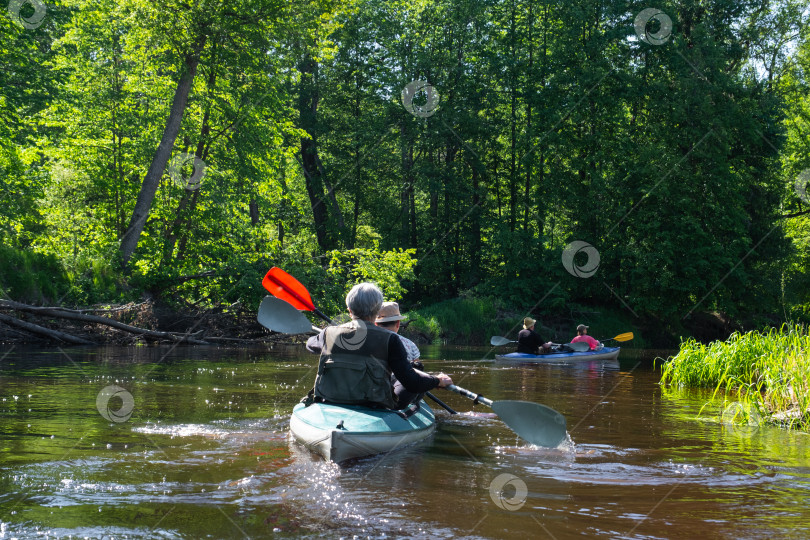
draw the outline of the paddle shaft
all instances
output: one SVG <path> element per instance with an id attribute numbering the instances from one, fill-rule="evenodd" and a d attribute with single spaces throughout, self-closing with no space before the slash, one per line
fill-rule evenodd
<path id="1" fill-rule="evenodd" d="M 614 341 L 623 342 L 633 340 L 634 336 L 632 332 L 628 332 L 626 333 L 620 334 L 612 338 L 600 340 L 599 341 L 603 342 L 610 341 Z"/>
<path id="2" fill-rule="evenodd" d="M 492 407 L 493 401 L 486 398 L 479 394 L 474 393 L 470 391 L 455 385 L 450 385 L 445 388 L 451 391 L 461 395 L 470 399 L 475 403 L 481 403 L 489 407 Z"/>
<path id="3" fill-rule="evenodd" d="M 431 392 L 427 392 L 424 394 L 428 397 L 451 414 L 458 414 L 458 412 L 453 409 L 446 404 L 441 400 L 435 396 Z"/>

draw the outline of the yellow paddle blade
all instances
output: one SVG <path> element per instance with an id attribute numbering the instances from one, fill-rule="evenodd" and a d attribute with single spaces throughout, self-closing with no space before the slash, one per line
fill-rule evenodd
<path id="1" fill-rule="evenodd" d="M 615 341 L 622 342 L 633 340 L 634 336 L 632 332 L 629 332 L 621 334 L 613 338 Z"/>

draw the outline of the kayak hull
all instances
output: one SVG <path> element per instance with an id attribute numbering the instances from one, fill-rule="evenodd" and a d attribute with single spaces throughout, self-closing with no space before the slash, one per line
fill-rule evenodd
<path id="1" fill-rule="evenodd" d="M 553 353 L 540 355 L 536 355 L 524 353 L 511 353 L 503 355 L 496 355 L 496 360 L 501 361 L 508 361 L 538 363 L 561 363 L 588 361 L 597 361 L 616 360 L 620 351 L 620 347 L 604 347 L 596 351 Z"/>
<path id="2" fill-rule="evenodd" d="M 325 459 L 337 462 L 389 452 L 420 441 L 428 437 L 435 428 L 435 415 L 426 403 L 421 402 L 419 410 L 407 419 L 392 411 L 359 406 L 315 403 L 306 408 L 302 403 L 294 407 L 290 422 L 290 430 L 294 439 Z"/>

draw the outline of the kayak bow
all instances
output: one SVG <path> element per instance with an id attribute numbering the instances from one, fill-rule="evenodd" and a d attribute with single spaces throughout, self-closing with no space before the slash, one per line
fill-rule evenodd
<path id="1" fill-rule="evenodd" d="M 363 457 L 392 451 L 425 439 L 432 433 L 435 427 L 435 418 L 432 409 L 424 402 L 420 402 L 419 409 L 408 418 L 404 418 L 400 411 L 370 408 L 361 406 L 320 403 L 314 403 L 307 407 L 301 403 L 294 407 L 290 422 L 290 428 L 295 440 L 326 459 L 338 463 L 349 459 Z"/>

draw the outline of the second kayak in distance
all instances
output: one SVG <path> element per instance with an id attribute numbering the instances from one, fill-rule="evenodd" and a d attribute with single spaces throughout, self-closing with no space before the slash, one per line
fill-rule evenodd
<path id="1" fill-rule="evenodd" d="M 601 360 L 616 360 L 620 351 L 620 347 L 605 347 L 593 351 L 575 352 L 556 352 L 539 355 L 524 353 L 510 353 L 503 355 L 496 355 L 495 359 L 498 361 L 534 362 L 539 363 L 550 362 L 554 363 L 565 362 L 590 361 Z"/>

